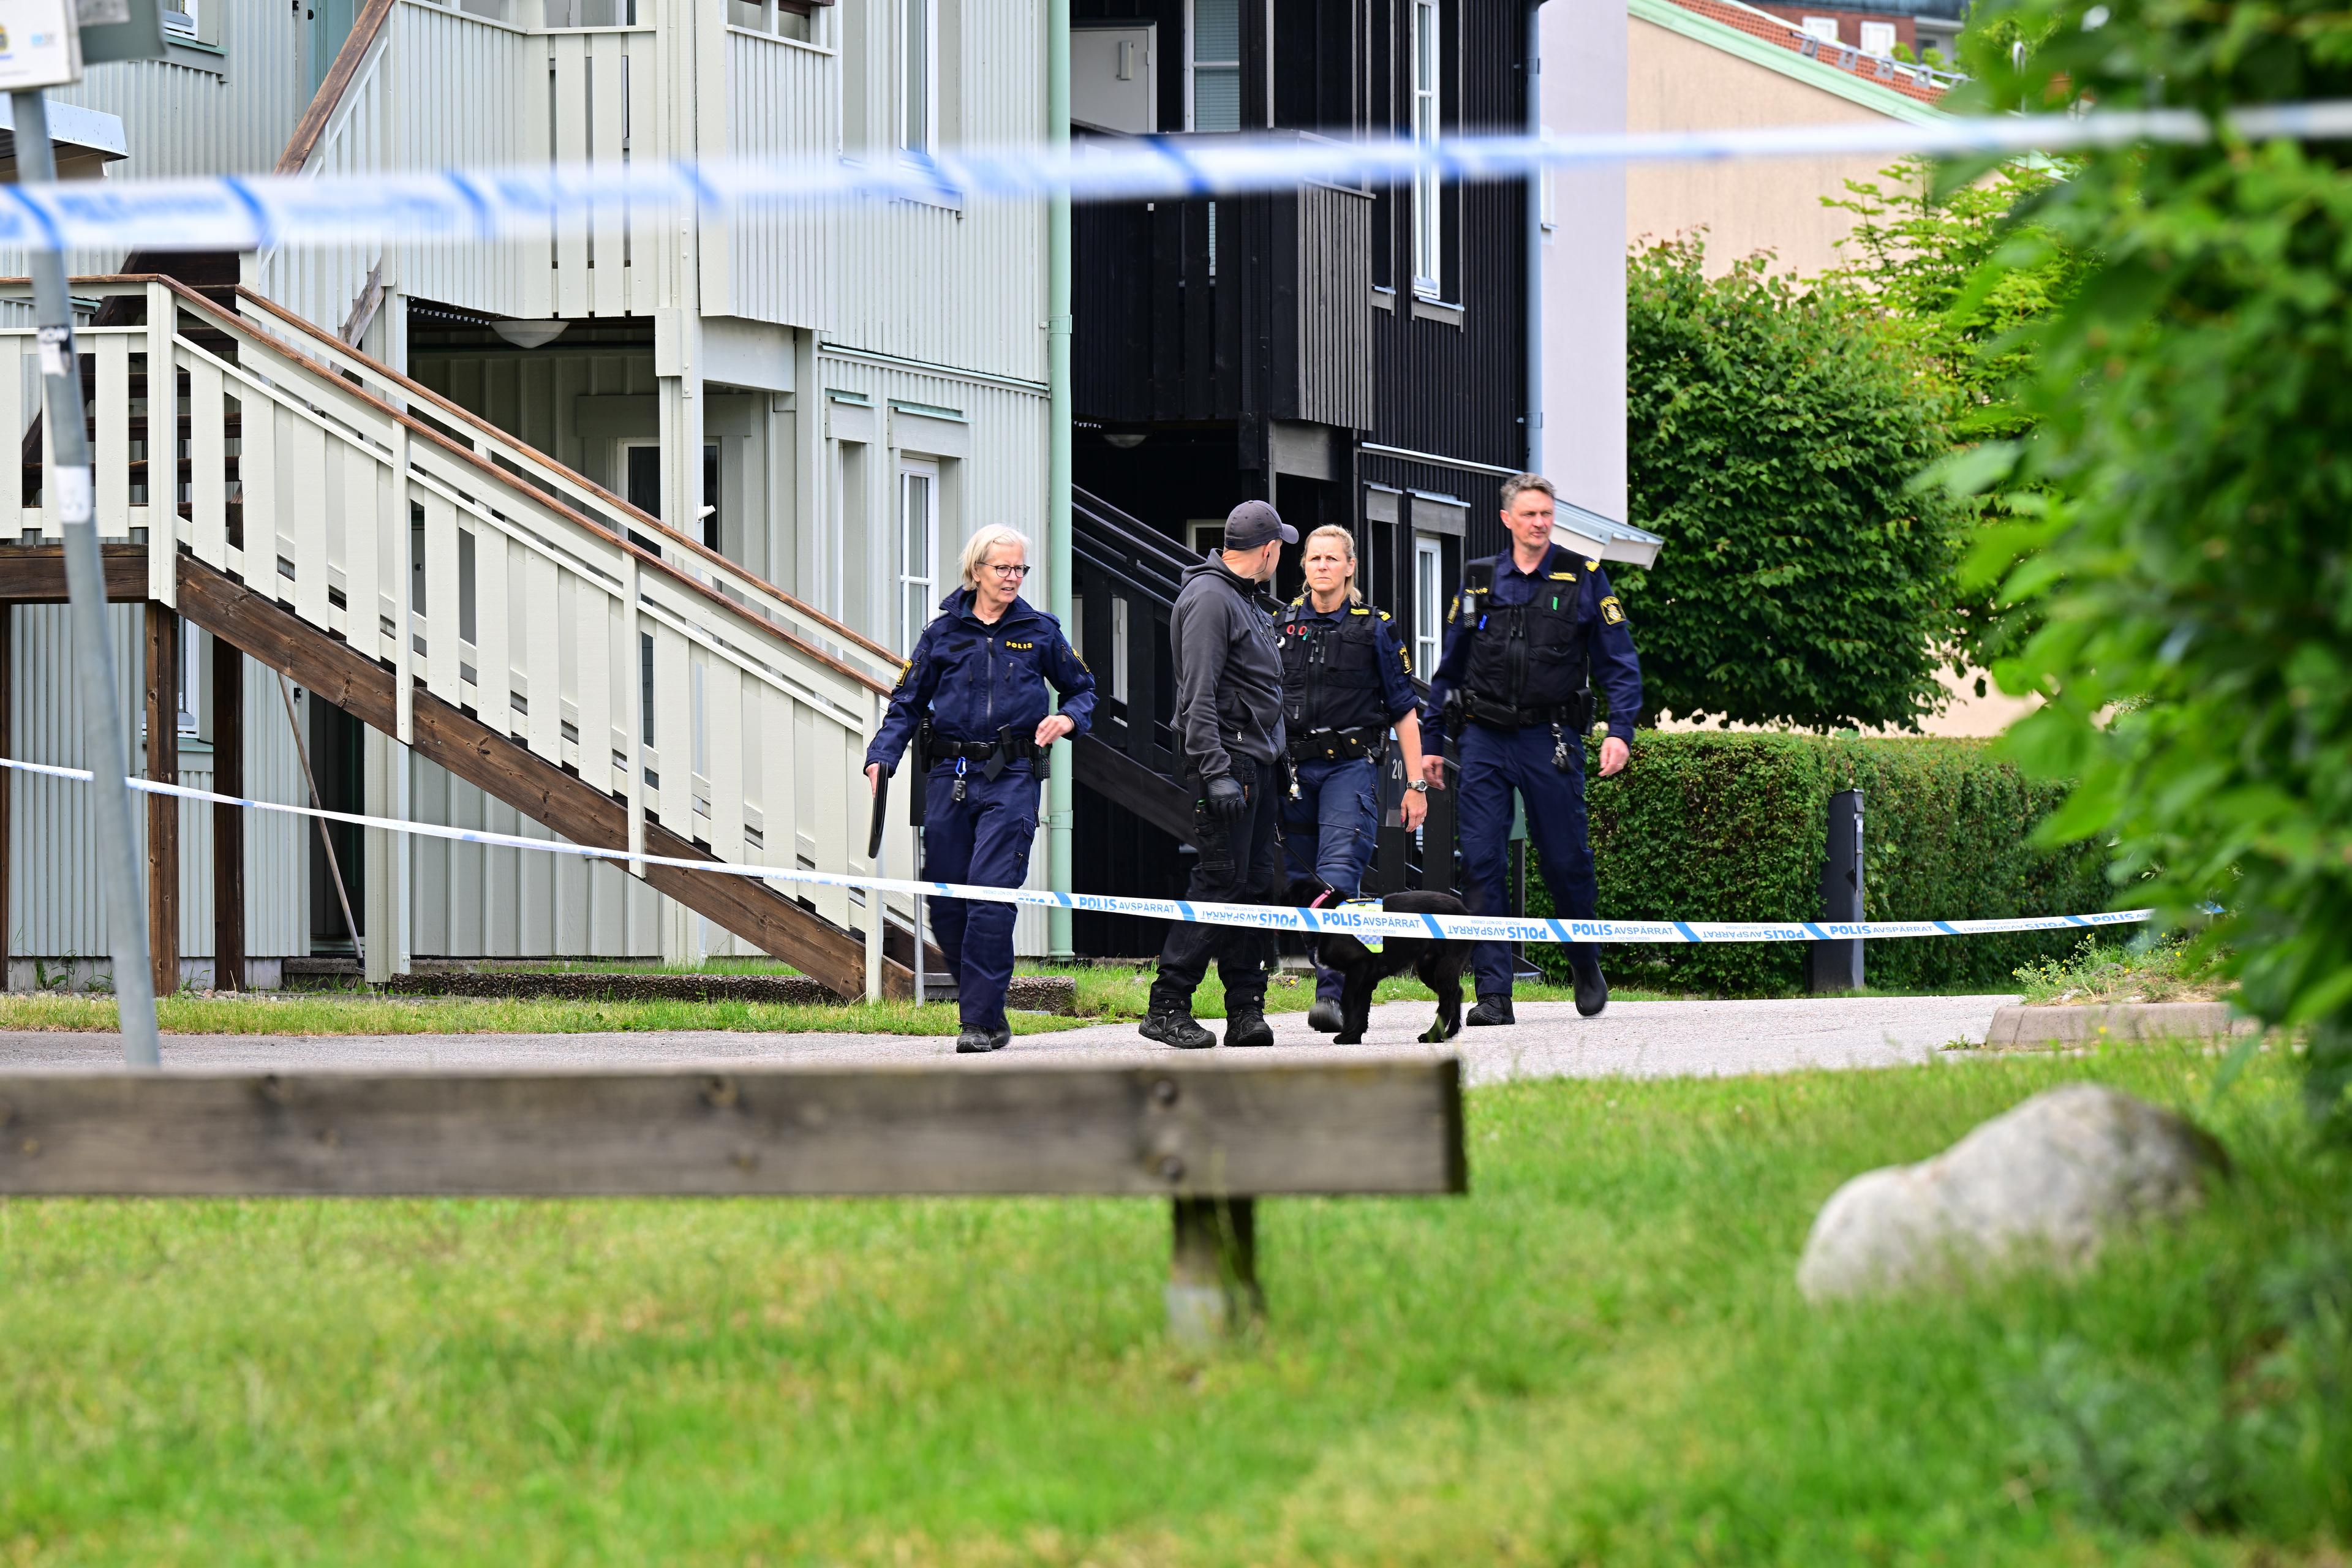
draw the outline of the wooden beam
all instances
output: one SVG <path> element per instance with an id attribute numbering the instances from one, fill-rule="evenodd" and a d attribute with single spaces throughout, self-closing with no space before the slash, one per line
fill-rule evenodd
<path id="1" fill-rule="evenodd" d="M 62 545 L 0 547 L 0 602 L 63 604 L 68 601 Z M 101 549 L 102 575 L 109 602 L 143 602 L 148 595 L 147 551 L 144 545 L 102 544 Z"/>
<path id="2" fill-rule="evenodd" d="M 246 989 L 245 811 L 234 805 L 213 805 L 215 988 L 239 992 Z M 210 690 L 215 792 L 241 796 L 245 788 L 244 656 L 228 641 L 214 638 Z"/>
<path id="3" fill-rule="evenodd" d="M 149 940 L 154 991 L 158 998 L 173 995 L 180 987 L 179 919 L 180 906 L 179 799 L 149 794 L 146 797 L 147 829 Z M 180 617 L 163 604 L 149 603 L 144 609 L 145 777 L 156 782 L 179 783 L 177 745 L 180 681 Z"/>
<path id="4" fill-rule="evenodd" d="M 1360 1057 L 1333 1063 L 1181 1061 L 1123 1068 L 947 1061 L 899 1068 L 525 1073 L 18 1073 L 0 1075 L 0 1193 L 27 1195 L 751 1194 L 1092 1194 L 1222 1199 L 1278 1194 L 1452 1194 L 1466 1190 L 1457 1060 Z M 1233 1205 L 1193 1211 L 1192 1255 L 1219 1283 L 1234 1279 Z"/>
<path id="5" fill-rule="evenodd" d="M 271 600 L 188 555 L 178 558 L 181 614 L 385 734 L 395 734 L 394 674 Z M 628 845 L 625 805 L 420 688 L 414 696 L 414 751 L 576 843 L 619 849 Z M 647 883 L 847 998 L 864 994 L 865 962 L 862 937 L 838 929 L 754 879 L 656 866 L 646 868 Z M 709 860 L 716 858 L 657 824 L 647 825 L 646 852 L 677 858 Z M 893 961 L 885 964 L 886 991 L 894 997 L 912 995 L 911 970 Z"/>

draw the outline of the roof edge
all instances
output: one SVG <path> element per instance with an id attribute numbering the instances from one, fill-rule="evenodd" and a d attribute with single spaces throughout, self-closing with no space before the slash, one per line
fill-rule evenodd
<path id="1" fill-rule="evenodd" d="M 1627 0 L 1629 16 L 1657 26 L 1889 117 L 1917 124 L 1940 124 L 1953 118 L 1947 112 L 1808 58 L 1791 49 L 1779 47 L 1685 9 L 1672 0 Z"/>

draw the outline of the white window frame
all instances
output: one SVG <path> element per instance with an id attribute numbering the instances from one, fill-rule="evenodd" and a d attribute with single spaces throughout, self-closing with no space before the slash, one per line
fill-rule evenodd
<path id="1" fill-rule="evenodd" d="M 1184 130 L 1189 132 L 1198 131 L 1196 113 L 1195 81 L 1196 71 L 1203 68 L 1214 70 L 1230 69 L 1234 74 L 1238 92 L 1243 61 L 1237 57 L 1231 59 L 1204 59 L 1198 56 L 1199 33 L 1195 20 L 1195 0 L 1185 0 L 1184 19 Z M 1240 18 L 1237 13 L 1235 38 L 1237 46 L 1240 38 Z M 1239 130 L 1239 110 L 1237 102 L 1235 132 Z"/>
<path id="2" fill-rule="evenodd" d="M 1410 52 L 1411 127 L 1415 146 L 1427 146 L 1438 141 L 1442 129 L 1444 62 L 1442 0 L 1412 0 Z M 1444 286 L 1442 184 L 1434 170 L 1425 166 L 1414 175 L 1412 206 L 1412 267 L 1414 293 L 1429 299 L 1443 299 Z"/>
<path id="3" fill-rule="evenodd" d="M 1413 653 L 1416 673 L 1424 682 L 1433 679 L 1444 647 L 1444 540 L 1436 534 L 1416 532 L 1413 538 L 1414 590 L 1413 600 Z"/>
<path id="4" fill-rule="evenodd" d="M 1892 58 L 1898 40 L 1898 29 L 1894 23 L 1876 21 L 1864 21 L 1859 24 L 1860 47 L 1864 54 L 1875 57 Z"/>
<path id="5" fill-rule="evenodd" d="M 1842 42 L 1839 19 L 1832 16 L 1805 16 L 1799 30 L 1824 43 L 1836 44 Z"/>
<path id="6" fill-rule="evenodd" d="M 897 558 L 898 593 L 895 616 L 901 657 L 910 657 L 922 630 L 936 615 L 938 602 L 940 468 L 933 462 L 903 457 L 898 463 L 892 509 L 892 544 Z M 919 520 L 911 513 L 918 480 L 921 486 L 922 514 Z"/>
<path id="7" fill-rule="evenodd" d="M 898 24 L 898 89 L 897 141 L 901 152 L 927 155 L 937 153 L 940 101 L 938 44 L 939 0 L 895 0 Z M 919 94 L 910 79 L 919 66 L 921 72 Z M 919 109 L 920 124 L 914 122 Z"/>

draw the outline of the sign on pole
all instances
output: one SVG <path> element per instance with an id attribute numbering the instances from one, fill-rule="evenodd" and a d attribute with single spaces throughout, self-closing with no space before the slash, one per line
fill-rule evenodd
<path id="1" fill-rule="evenodd" d="M 72 0 L 0 0 L 0 90 L 35 89 L 68 84 L 79 79 L 80 67 Z"/>

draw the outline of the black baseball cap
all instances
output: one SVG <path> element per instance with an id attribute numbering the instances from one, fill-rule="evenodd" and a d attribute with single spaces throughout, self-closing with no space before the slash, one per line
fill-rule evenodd
<path id="1" fill-rule="evenodd" d="M 1299 536 L 1294 528 L 1283 522 L 1275 508 L 1265 500 L 1253 500 L 1241 502 L 1228 515 L 1223 540 L 1223 548 L 1234 551 L 1256 550 L 1277 537 L 1285 543 L 1297 543 Z"/>

